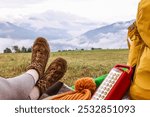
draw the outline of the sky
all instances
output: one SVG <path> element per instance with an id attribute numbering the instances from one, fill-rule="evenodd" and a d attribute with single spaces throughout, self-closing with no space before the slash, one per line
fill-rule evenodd
<path id="1" fill-rule="evenodd" d="M 4 19 L 9 19 L 9 20 L 26 16 L 26 15 L 30 15 L 38 13 L 46 12 L 48 10 L 58 11 L 68 13 L 85 18 L 95 21 L 104 22 L 110 23 L 109 22 L 121 21 L 125 21 L 133 19 L 135 19 L 136 15 L 137 7 L 140 0 L 0 0 L 0 14 L 1 20 Z"/>
<path id="2" fill-rule="evenodd" d="M 60 23 L 62 25 L 63 20 L 67 22 L 71 27 L 67 27 L 67 25 L 64 27 L 69 28 L 70 28 L 69 31 L 74 34 L 75 33 L 76 34 L 81 33 L 84 28 L 82 27 L 77 26 L 79 25 L 73 23 L 77 18 L 77 22 L 78 22 L 78 18 L 80 23 L 92 23 L 92 26 L 98 26 L 102 24 L 104 25 L 109 24 L 116 22 L 123 21 L 129 21 L 137 18 L 136 17 L 136 16 L 139 0 L 0 0 L 0 22 L 2 21 L 7 22 L 5 21 L 11 22 L 15 24 L 18 24 L 23 22 L 27 23 L 28 22 L 28 18 L 33 17 L 39 17 L 42 19 L 46 19 L 47 15 L 44 15 L 45 12 L 49 15 L 47 12 L 51 13 L 49 17 L 47 22 L 42 22 L 47 20 L 37 20 L 40 22 L 30 22 L 30 24 L 35 25 L 38 27 L 44 26 L 48 24 L 52 27 L 53 25 L 57 27 L 57 29 Z M 0 38 L 1 42 L 3 42 L 4 43 L 0 43 L 0 52 L 2 52 L 4 48 L 9 47 L 13 45 L 23 45 L 26 47 L 30 47 L 33 41 L 34 40 L 28 39 L 30 40 L 16 40 L 8 38 Z M 104 39 L 103 42 L 99 42 L 106 46 Z M 98 47 L 99 43 L 96 43 L 95 47 Z M 77 42 L 75 42 L 74 42 L 68 44 L 73 44 Z M 73 31 L 74 28 L 78 30 Z M 66 42 L 64 40 L 64 46 Z M 111 41 L 110 46 L 112 46 Z M 50 22 L 49 20 L 50 18 L 51 20 Z M 120 37 L 118 38 L 122 38 L 124 37 Z M 105 37 L 109 37 L 109 34 L 108 36 Z M 115 34 L 114 39 L 116 36 Z M 59 41 L 62 42 L 62 40 Z"/>

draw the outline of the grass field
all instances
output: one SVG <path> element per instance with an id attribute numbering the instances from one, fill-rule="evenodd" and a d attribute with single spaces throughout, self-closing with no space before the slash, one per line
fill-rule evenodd
<path id="1" fill-rule="evenodd" d="M 48 63 L 49 65 L 51 61 L 58 57 L 61 57 L 67 60 L 68 64 L 68 69 L 65 75 L 62 80 L 64 82 L 70 86 L 73 85 L 74 81 L 82 77 L 87 77 L 87 76 L 95 78 L 101 75 L 108 73 L 111 68 L 115 65 L 118 64 L 126 64 L 128 56 L 128 50 L 91 50 L 87 51 L 77 51 L 59 52 L 55 52 L 51 53 L 51 56 Z M 31 53 L 14 53 L 10 54 L 0 54 L 0 76 L 8 78 L 11 77 L 13 77 L 22 73 L 25 72 L 26 68 L 30 63 L 31 57 Z"/>

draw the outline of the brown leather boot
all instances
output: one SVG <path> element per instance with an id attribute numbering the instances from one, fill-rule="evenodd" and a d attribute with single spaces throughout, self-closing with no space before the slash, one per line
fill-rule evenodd
<path id="1" fill-rule="evenodd" d="M 47 69 L 45 73 L 44 74 L 43 78 L 41 78 L 37 83 L 37 87 L 38 85 L 41 94 L 43 93 L 51 86 L 63 77 L 67 69 L 67 64 L 66 60 L 65 60 L 62 58 L 58 58 L 54 60 Z"/>
<path id="2" fill-rule="evenodd" d="M 38 37 L 35 41 L 32 48 L 32 53 L 31 64 L 26 68 L 29 69 L 35 69 L 39 74 L 39 78 L 43 77 L 46 65 L 50 54 L 50 50 L 48 42 L 46 41 L 47 40 L 41 37 Z"/>

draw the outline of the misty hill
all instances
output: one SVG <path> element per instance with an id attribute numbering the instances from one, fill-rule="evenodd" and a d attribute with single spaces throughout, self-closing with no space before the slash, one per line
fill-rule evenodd
<path id="1" fill-rule="evenodd" d="M 1 38 L 5 38 L 20 39 L 26 39 L 35 38 L 36 37 L 36 33 L 34 31 L 20 27 L 16 25 L 9 22 L 1 22 L 0 25 L 0 36 Z"/>
<path id="2" fill-rule="evenodd" d="M 82 36 L 89 39 L 98 39 L 102 37 L 106 34 L 111 33 L 117 33 L 122 31 L 127 30 L 128 26 L 132 24 L 134 20 L 130 20 L 132 21 L 122 22 L 118 22 L 108 25 L 98 28 L 88 31 L 81 35 Z"/>
<path id="3" fill-rule="evenodd" d="M 101 48 L 127 48 L 127 44 L 126 40 L 127 34 L 127 30 L 128 26 L 132 24 L 134 20 L 130 20 L 132 21 L 120 22 L 118 22 L 108 25 L 93 29 L 88 31 L 84 33 L 78 37 L 79 41 L 79 44 L 82 45 L 83 45 L 88 48 L 94 47 Z"/>
<path id="4" fill-rule="evenodd" d="M 4 22 L 2 23 L 1 21 L 0 26 L 0 38 L 4 38 L 19 39 L 34 39 L 39 36 L 42 36 L 49 39 L 54 39 L 67 38 L 71 38 L 71 35 L 66 32 L 66 31 L 62 29 L 52 28 L 44 28 L 37 30 L 36 30 L 32 28 L 29 29 L 29 28 L 18 26 L 12 23 L 8 22 Z"/>

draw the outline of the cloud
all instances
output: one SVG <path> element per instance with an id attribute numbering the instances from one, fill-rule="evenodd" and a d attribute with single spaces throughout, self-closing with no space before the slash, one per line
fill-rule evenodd
<path id="1" fill-rule="evenodd" d="M 34 30 L 38 30 L 44 28 L 54 28 L 66 30 L 67 33 L 74 36 L 77 36 L 83 33 L 96 27 L 99 27 L 105 24 L 98 22 L 94 22 L 85 18 L 74 15 L 67 13 L 57 11 L 49 10 L 48 11 L 41 13 L 34 14 L 18 19 L 14 20 L 13 23 L 18 25 L 21 26 L 26 27 L 24 28 L 30 29 L 34 28 Z"/>
<path id="2" fill-rule="evenodd" d="M 60 0 L 57 0 L 53 1 L 47 1 L 43 2 L 43 6 L 46 8 L 52 9 L 52 10 L 65 12 L 74 14 L 80 16 L 88 18 L 94 20 L 111 22 L 122 20 L 122 21 L 129 20 L 129 18 L 134 19 L 136 15 L 137 7 L 138 3 L 140 0 L 104 0 Z M 38 6 L 39 5 L 35 6 L 40 8 L 40 5 Z"/>
<path id="3" fill-rule="evenodd" d="M 109 33 L 105 34 L 105 36 L 103 38 L 99 39 L 99 41 L 95 43 L 94 42 L 89 44 L 89 47 L 93 47 L 92 46 L 94 47 L 107 49 L 108 47 L 110 49 L 127 48 L 127 43 L 126 38 L 127 30 L 125 30 L 115 33 Z"/>
<path id="4" fill-rule="evenodd" d="M 115 22 L 120 20 L 124 21 L 132 19 L 136 17 L 136 15 L 138 3 L 141 0 L 105 0 L 0 0 L 0 11 L 1 9 L 0 15 L 3 17 L 7 18 L 8 16 L 12 18 L 17 17 L 24 16 L 28 14 L 40 13 L 48 10 L 61 11 L 61 12 L 70 13 L 78 16 L 87 18 L 92 20 L 96 20 L 100 22 L 108 22 L 110 23 Z"/>
<path id="5" fill-rule="evenodd" d="M 60 49 L 61 50 L 72 49 L 76 49 L 76 48 L 80 49 L 84 48 L 82 49 L 91 49 L 92 47 L 97 48 L 110 49 L 127 48 L 127 43 L 126 38 L 127 30 L 122 30 L 116 33 L 110 33 L 104 34 L 102 38 L 100 38 L 96 41 L 92 40 L 93 41 L 86 39 L 88 40 L 81 38 L 83 39 L 77 38 L 76 38 L 69 40 L 62 39 L 58 40 L 54 40 L 50 42 L 52 46 L 52 49 L 56 50 L 55 51 Z"/>
<path id="6" fill-rule="evenodd" d="M 35 4 L 33 5 L 40 3 L 38 2 L 47 1 L 45 0 L 40 1 L 42 0 L 0 0 L 0 8 L 17 8 L 15 7 L 19 8 L 17 7 L 23 7 L 28 5 L 32 5 Z"/>

